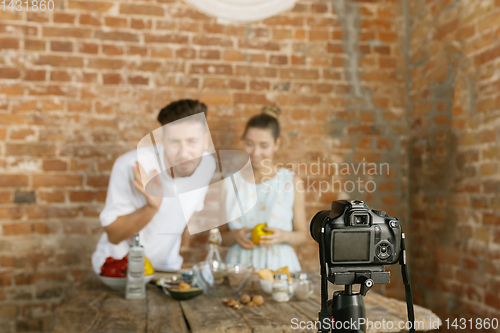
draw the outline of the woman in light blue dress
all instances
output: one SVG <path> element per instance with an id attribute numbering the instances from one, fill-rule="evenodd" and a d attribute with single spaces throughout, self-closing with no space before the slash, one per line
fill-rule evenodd
<path id="1" fill-rule="evenodd" d="M 274 270 L 287 265 L 291 273 L 301 271 L 301 266 L 293 247 L 299 246 L 309 238 L 308 226 L 305 216 L 304 184 L 301 179 L 290 170 L 285 168 L 277 168 L 273 160 L 274 153 L 278 150 L 281 142 L 279 135 L 280 130 L 278 120 L 280 109 L 273 106 L 267 106 L 262 109 L 262 113 L 253 117 L 248 121 L 242 139 L 244 143 L 244 148 L 250 157 L 253 170 L 253 177 L 240 173 L 234 174 L 234 181 L 240 198 L 248 198 L 246 202 L 241 202 L 243 210 L 247 212 L 240 217 L 220 227 L 223 241 L 223 245 L 230 246 L 225 262 L 232 263 L 251 264 L 257 269 L 267 268 Z M 240 207 L 235 196 L 226 195 L 233 189 L 226 187 L 224 193 L 225 216 L 239 216 Z M 254 244 L 250 238 L 252 228 L 261 223 L 267 223 L 266 231 L 273 231 L 272 235 L 262 235 L 259 245 Z M 245 206 L 256 201 L 255 205 L 248 212 Z M 234 185 L 227 183 L 230 187 Z M 255 188 L 253 182 L 255 179 Z"/>

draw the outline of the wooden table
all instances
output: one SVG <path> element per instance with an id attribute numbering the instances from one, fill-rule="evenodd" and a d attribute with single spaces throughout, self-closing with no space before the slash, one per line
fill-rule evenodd
<path id="1" fill-rule="evenodd" d="M 222 304 L 221 300 L 202 295 L 188 301 L 177 301 L 164 294 L 162 290 L 153 284 L 147 285 L 147 300 L 125 300 L 124 293 L 111 290 L 100 282 L 96 276 L 87 279 L 79 286 L 67 293 L 57 315 L 55 333 L 143 333 L 183 333 L 188 332 L 197 333 L 242 332 L 264 333 L 283 332 L 318 332 L 313 329 L 292 329 L 292 318 L 297 318 L 298 322 L 314 322 L 318 319 L 319 303 L 319 277 L 317 272 L 310 272 L 309 276 L 315 284 L 315 293 L 306 301 L 290 301 L 286 303 L 274 303 L 270 296 L 259 290 L 250 293 L 263 295 L 265 299 L 263 306 L 253 307 L 246 306 L 242 309 L 235 310 Z M 395 329 L 388 329 L 386 324 L 383 328 L 368 328 L 369 333 L 401 331 L 397 326 L 400 321 L 406 322 L 406 303 L 382 296 L 372 291 L 365 297 L 367 319 L 373 322 L 392 321 Z M 439 318 L 430 311 L 419 306 L 415 306 L 416 321 L 423 321 L 424 327 L 420 330 L 430 330 L 430 320 L 441 322 Z M 329 284 L 329 292 L 337 287 Z"/>

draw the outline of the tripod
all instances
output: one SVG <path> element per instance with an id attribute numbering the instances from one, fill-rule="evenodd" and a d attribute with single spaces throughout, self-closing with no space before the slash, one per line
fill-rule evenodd
<path id="1" fill-rule="evenodd" d="M 366 323 L 364 302 L 362 298 L 374 284 L 386 284 L 390 282 L 390 272 L 386 272 L 382 264 L 390 255 L 387 246 L 383 246 L 379 236 L 375 236 L 377 247 L 373 249 L 370 244 L 370 253 L 365 260 L 359 260 L 360 256 L 341 253 L 339 260 L 333 260 L 335 234 L 332 234 L 332 227 L 340 227 L 341 217 L 349 210 L 356 208 L 358 212 L 361 204 L 365 210 L 369 209 L 363 202 L 354 200 L 350 202 L 341 200 L 332 202 L 332 210 L 317 213 L 311 222 L 311 235 L 319 243 L 319 252 L 321 280 L 321 309 L 318 314 L 320 324 L 319 333 L 330 333 L 333 329 L 337 330 L 336 322 L 341 322 L 342 326 L 338 331 L 344 333 L 366 333 L 366 325 L 360 325 L 360 321 Z M 410 333 L 415 333 L 413 300 L 406 259 L 405 235 L 400 224 L 396 219 L 388 222 L 389 230 L 395 230 L 400 228 L 400 239 L 395 239 L 400 242 L 400 248 L 398 260 L 401 267 L 402 276 L 405 289 L 408 319 L 411 324 Z M 346 286 L 344 291 L 334 293 L 332 300 L 328 300 L 328 281 L 334 284 Z M 350 217 L 358 217 L 361 221 L 374 214 L 380 217 L 391 218 L 385 212 L 372 210 L 369 214 L 347 215 Z M 350 244 L 345 239 L 341 239 L 340 249 L 348 249 Z M 352 293 L 352 284 L 361 284 L 360 293 Z M 353 226 L 352 219 L 344 220 L 344 224 Z M 390 243 L 395 242 L 393 237 L 383 237 Z M 340 258 L 352 260 L 343 265 Z M 392 264 L 396 262 L 394 257 L 388 264 Z M 361 238 L 354 237 L 352 239 L 361 241 Z M 350 325 L 345 325 L 348 318 Z M 363 263 L 370 262 L 369 266 Z M 355 264 L 361 261 L 359 266 Z M 327 239 L 332 240 L 327 243 Z M 373 263 L 382 263 L 377 265 Z"/>
<path id="2" fill-rule="evenodd" d="M 332 299 L 328 300 L 327 305 L 327 312 L 322 315 L 328 315 L 331 320 L 331 329 L 339 333 L 366 333 L 366 314 L 364 300 L 363 298 L 375 283 L 382 284 L 389 283 L 390 277 L 390 272 L 386 272 L 384 266 L 371 266 L 367 267 L 351 268 L 338 267 L 332 268 L 327 280 L 336 285 L 345 285 L 345 290 L 334 292 Z M 360 284 L 361 286 L 359 293 L 353 291 L 353 284 Z M 321 294 L 322 299 L 326 298 L 328 294 Z M 322 330 L 322 332 L 331 331 L 329 330 Z"/>

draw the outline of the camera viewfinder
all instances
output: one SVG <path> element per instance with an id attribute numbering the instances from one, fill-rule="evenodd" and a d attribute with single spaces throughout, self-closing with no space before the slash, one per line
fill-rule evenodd
<path id="1" fill-rule="evenodd" d="M 351 226 L 369 226 L 369 216 L 366 214 L 355 214 L 351 215 Z"/>

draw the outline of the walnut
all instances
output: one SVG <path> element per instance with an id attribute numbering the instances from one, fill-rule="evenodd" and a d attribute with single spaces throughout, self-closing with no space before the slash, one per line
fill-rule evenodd
<path id="1" fill-rule="evenodd" d="M 240 299 L 241 303 L 246 304 L 251 301 L 251 297 L 249 295 L 245 294 L 243 294 Z"/>
<path id="2" fill-rule="evenodd" d="M 243 305 L 238 303 L 239 304 L 234 305 L 233 308 L 237 310 L 241 309 L 242 307 L 243 309 Z"/>
<path id="3" fill-rule="evenodd" d="M 263 304 L 264 302 L 264 298 L 260 295 L 255 295 L 252 297 L 252 301 L 255 305 L 259 306 Z"/>
<path id="4" fill-rule="evenodd" d="M 256 304 L 252 301 L 249 302 L 245 305 L 250 306 L 256 306 Z"/>

